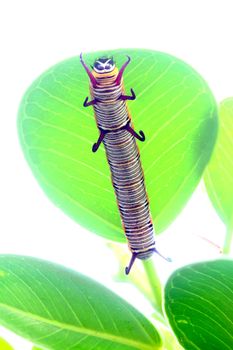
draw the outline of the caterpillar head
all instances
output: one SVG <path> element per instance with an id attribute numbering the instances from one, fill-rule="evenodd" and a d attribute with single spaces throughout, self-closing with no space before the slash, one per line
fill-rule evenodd
<path id="1" fill-rule="evenodd" d="M 114 62 L 112 57 L 110 58 L 103 57 L 96 60 L 95 60 L 93 68 L 95 72 L 100 73 L 107 73 L 113 71 L 115 67 L 115 62 Z"/>

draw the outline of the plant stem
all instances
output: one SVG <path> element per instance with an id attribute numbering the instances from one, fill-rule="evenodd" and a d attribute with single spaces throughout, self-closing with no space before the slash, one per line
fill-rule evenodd
<path id="1" fill-rule="evenodd" d="M 227 227 L 225 239 L 223 247 L 223 254 L 224 254 L 228 255 L 230 252 L 231 248 L 231 244 L 233 236 L 233 217 L 232 219 L 228 225 Z"/>
<path id="2" fill-rule="evenodd" d="M 149 283 L 154 300 L 154 305 L 155 303 L 158 312 L 162 315 L 163 315 L 162 304 L 162 286 L 158 275 L 154 264 L 152 259 L 147 259 L 149 260 L 144 260 L 142 261 L 145 272 Z"/>

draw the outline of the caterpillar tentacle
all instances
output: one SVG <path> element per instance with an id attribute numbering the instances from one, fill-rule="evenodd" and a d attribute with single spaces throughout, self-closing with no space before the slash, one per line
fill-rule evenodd
<path id="1" fill-rule="evenodd" d="M 95 99 L 88 102 L 88 98 L 87 96 L 83 104 L 84 107 L 88 107 L 97 103 L 97 100 Z"/>
<path id="2" fill-rule="evenodd" d="M 139 140 L 141 141 L 145 141 L 145 135 L 143 131 L 141 130 L 140 130 L 138 135 L 133 128 L 128 124 L 127 124 L 125 129 L 128 130 L 129 134 L 130 133 Z"/>
<path id="3" fill-rule="evenodd" d="M 125 267 L 125 274 L 128 275 L 129 274 L 132 267 L 137 256 L 137 253 L 133 253 L 128 267 Z"/>
<path id="4" fill-rule="evenodd" d="M 135 100 L 136 98 L 135 92 L 134 92 L 132 88 L 130 89 L 131 93 L 131 96 L 125 95 L 121 95 L 119 99 L 124 100 Z"/>
<path id="5" fill-rule="evenodd" d="M 99 136 L 99 137 L 96 143 L 94 143 L 94 145 L 92 147 L 92 151 L 95 152 L 97 151 L 100 145 L 104 138 L 105 134 L 105 133 L 102 129 Z"/>

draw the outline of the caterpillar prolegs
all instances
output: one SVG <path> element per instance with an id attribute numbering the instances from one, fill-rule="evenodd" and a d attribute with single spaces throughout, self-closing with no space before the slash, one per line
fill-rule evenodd
<path id="1" fill-rule="evenodd" d="M 91 71 L 84 61 L 81 53 L 80 60 L 88 75 L 90 80 L 90 92 L 93 100 L 88 101 L 88 96 L 83 103 L 84 107 L 93 106 L 97 125 L 100 132 L 99 138 L 92 148 L 93 153 L 97 151 L 102 141 L 103 142 L 111 172 L 112 182 L 114 188 L 123 226 L 132 255 L 129 265 L 125 270 L 127 275 L 130 271 L 132 266 L 136 258 L 143 259 L 148 259 L 155 252 L 161 255 L 156 249 L 155 245 L 154 232 L 144 180 L 144 176 L 141 164 L 139 150 L 136 143 L 136 139 L 144 143 L 145 139 L 145 135 L 141 130 L 137 133 L 132 126 L 130 117 L 126 102 L 128 100 L 136 100 L 136 95 L 131 87 L 131 95 L 124 95 L 123 74 L 125 69 L 131 60 L 127 55 L 127 60 L 118 71 L 115 63 L 112 58 L 102 57 L 96 60 Z"/>

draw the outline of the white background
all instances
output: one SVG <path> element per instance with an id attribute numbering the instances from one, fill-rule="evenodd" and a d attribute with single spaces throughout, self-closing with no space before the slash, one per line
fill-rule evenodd
<path id="1" fill-rule="evenodd" d="M 218 101 L 233 95 L 233 54 L 232 45 L 233 33 L 232 8 L 233 4 L 231 0 L 195 0 L 127 1 L 99 0 L 79 1 L 70 0 L 44 1 L 22 0 L 18 1 L 8 0 L 0 3 L 1 62 L 0 67 L 1 108 L 0 119 L 0 163 L 1 171 L 0 192 L 1 208 L 0 231 L 0 254 L 8 253 L 30 255 L 48 259 L 66 265 L 95 278 L 127 298 L 140 309 L 149 312 L 150 308 L 133 288 L 126 285 L 112 282 L 112 276 L 118 271 L 118 264 L 112 253 L 106 246 L 106 241 L 86 231 L 73 222 L 51 203 L 40 189 L 23 157 L 17 138 L 16 121 L 17 111 L 22 95 L 35 78 L 50 66 L 64 59 L 77 55 L 81 52 L 128 47 L 154 49 L 172 54 L 188 62 L 205 78 Z M 191 199 L 187 207 L 165 234 L 158 238 L 161 249 L 173 258 L 174 264 L 168 264 L 156 258 L 161 276 L 165 280 L 170 272 L 177 267 L 193 261 L 217 257 L 218 249 L 198 237 L 203 236 L 220 245 L 223 243 L 224 227 L 213 210 L 202 185 Z M 6 335 L 18 350 L 30 350 L 30 344 L 13 337 L 0 328 L 0 335 Z"/>

